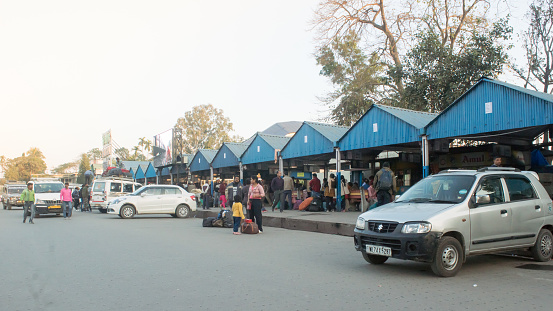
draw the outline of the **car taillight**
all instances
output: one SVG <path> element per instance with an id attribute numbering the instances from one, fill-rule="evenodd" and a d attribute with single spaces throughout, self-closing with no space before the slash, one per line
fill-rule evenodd
<path id="1" fill-rule="evenodd" d="M 103 201 L 106 201 L 107 199 L 107 192 L 105 191 L 103 191 L 104 196 Z"/>
<path id="2" fill-rule="evenodd" d="M 196 200 L 195 196 L 190 196 L 190 197 L 194 202 Z"/>

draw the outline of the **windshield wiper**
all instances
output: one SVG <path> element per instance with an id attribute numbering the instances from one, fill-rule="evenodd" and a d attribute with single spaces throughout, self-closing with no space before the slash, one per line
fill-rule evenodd
<path id="1" fill-rule="evenodd" d="M 459 202 L 447 200 L 431 200 L 428 202 L 439 203 L 457 203 Z"/>
<path id="2" fill-rule="evenodd" d="M 430 198 L 413 198 L 407 201 L 396 201 L 399 202 L 407 202 L 418 203 L 422 203 L 427 202 L 431 200 Z"/>

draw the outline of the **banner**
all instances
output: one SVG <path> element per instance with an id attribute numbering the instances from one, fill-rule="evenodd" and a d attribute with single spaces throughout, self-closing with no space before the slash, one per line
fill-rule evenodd
<path id="1" fill-rule="evenodd" d="M 164 132 L 154 136 L 154 143 L 153 152 L 154 160 L 153 158 L 154 167 L 158 167 L 170 165 L 172 162 L 172 150 L 173 128 Z"/>

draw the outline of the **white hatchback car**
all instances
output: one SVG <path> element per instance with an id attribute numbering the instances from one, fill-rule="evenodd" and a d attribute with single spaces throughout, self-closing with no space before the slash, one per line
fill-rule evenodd
<path id="1" fill-rule="evenodd" d="M 196 211 L 196 203 L 195 196 L 180 187 L 171 185 L 149 185 L 143 187 L 128 195 L 119 197 L 109 201 L 107 208 L 108 214 L 116 214 L 123 218 L 131 218 L 135 215 L 140 214 L 169 214 L 174 217 L 183 218 L 189 217 L 192 211 Z"/>

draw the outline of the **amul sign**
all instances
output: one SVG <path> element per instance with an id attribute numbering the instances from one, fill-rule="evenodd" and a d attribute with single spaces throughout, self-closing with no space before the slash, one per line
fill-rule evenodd
<path id="1" fill-rule="evenodd" d="M 475 168 L 481 166 L 485 166 L 491 164 L 488 152 L 472 152 L 474 153 L 455 154 L 445 155 L 441 155 L 438 160 L 439 168 L 452 168 L 471 167 Z"/>

